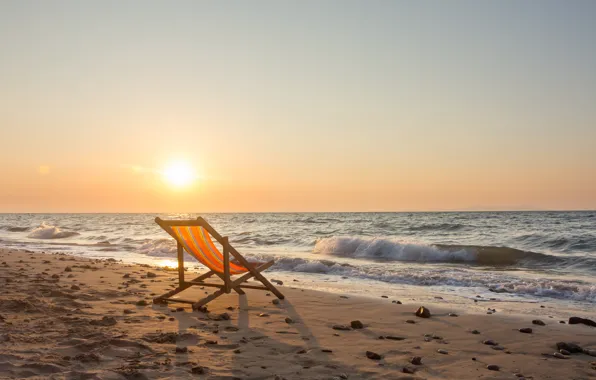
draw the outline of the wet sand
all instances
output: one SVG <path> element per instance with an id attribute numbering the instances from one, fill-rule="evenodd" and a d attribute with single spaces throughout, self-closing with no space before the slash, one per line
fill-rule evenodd
<path id="1" fill-rule="evenodd" d="M 557 342 L 575 343 L 587 350 L 596 348 L 596 327 L 558 323 L 560 318 L 548 318 L 549 305 L 525 304 L 519 307 L 536 309 L 536 316 L 501 312 L 499 304 L 483 303 L 482 309 L 496 308 L 492 314 L 450 303 L 444 299 L 429 300 L 428 294 L 357 297 L 300 289 L 300 284 L 284 278 L 285 284 L 279 288 L 287 298 L 274 305 L 274 296 L 264 291 L 248 290 L 246 296 L 231 294 L 220 297 L 208 305 L 209 312 L 195 312 L 186 304 L 152 305 L 151 298 L 171 289 L 177 281 L 176 272 L 145 266 L 67 256 L 0 249 L 0 378 L 115 379 L 203 378 L 208 379 L 512 379 L 516 378 L 551 379 L 596 379 L 596 358 L 585 353 L 555 356 Z M 184 298 L 200 298 L 214 289 L 195 289 L 182 293 Z M 431 318 L 418 318 L 414 313 L 422 305 L 431 311 Z M 544 326 L 531 323 L 538 318 L 545 322 Z M 520 333 L 521 328 L 532 328 L 532 333 Z M 593 319 L 594 315 L 577 315 Z M 491 371 L 487 366 L 499 366 Z"/>

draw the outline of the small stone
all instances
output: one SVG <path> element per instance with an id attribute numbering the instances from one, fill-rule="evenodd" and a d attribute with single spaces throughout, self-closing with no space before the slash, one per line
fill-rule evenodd
<path id="1" fill-rule="evenodd" d="M 176 353 L 186 353 L 188 352 L 188 348 L 186 347 L 176 347 L 175 350 Z"/>
<path id="2" fill-rule="evenodd" d="M 595 327 L 596 327 L 596 322 L 589 319 L 582 318 L 578 317 L 570 317 L 568 323 L 571 324 L 584 324 L 588 326 Z"/>
<path id="3" fill-rule="evenodd" d="M 261 313 L 257 315 L 260 317 L 269 317 L 269 314 L 265 313 Z"/>
<path id="4" fill-rule="evenodd" d="M 569 357 L 562 354 L 563 353 L 558 352 L 554 352 L 553 355 L 553 357 L 560 359 L 569 359 Z"/>
<path id="5" fill-rule="evenodd" d="M 218 341 L 214 340 L 207 340 L 206 339 L 205 344 L 210 345 L 217 345 L 218 343 Z"/>
<path id="6" fill-rule="evenodd" d="M 541 326 L 545 326 L 545 323 L 541 320 L 535 319 L 537 320 L 533 320 L 532 323 L 532 324 Z"/>
<path id="7" fill-rule="evenodd" d="M 123 312 L 125 314 L 131 314 L 136 313 L 132 310 L 128 309 L 124 309 Z"/>
<path id="8" fill-rule="evenodd" d="M 414 357 L 413 356 L 410 360 L 410 363 L 414 365 L 422 365 L 422 358 L 418 356 Z"/>
<path id="9" fill-rule="evenodd" d="M 280 303 L 279 299 L 275 298 L 277 299 L 273 299 L 272 302 L 272 304 L 277 305 Z"/>
<path id="10" fill-rule="evenodd" d="M 391 302 L 397 304 L 402 304 L 402 302 L 398 300 L 394 300 L 394 301 Z"/>
<path id="11" fill-rule="evenodd" d="M 57 274 L 55 274 L 50 277 L 54 279 L 58 279 L 61 277 Z"/>
<path id="12" fill-rule="evenodd" d="M 333 325 L 333 327 L 331 327 L 335 330 L 346 331 L 352 330 L 350 329 L 352 328 L 346 325 L 341 325 L 337 324 L 339 325 Z"/>
<path id="13" fill-rule="evenodd" d="M 484 340 L 482 343 L 486 345 L 495 346 L 499 345 L 498 344 L 498 343 L 492 340 Z"/>
<path id="14" fill-rule="evenodd" d="M 477 334 L 475 335 L 480 334 L 480 331 L 476 330 L 472 330 L 471 333 L 473 334 Z"/>
<path id="15" fill-rule="evenodd" d="M 283 285 L 283 281 L 274 279 L 271 279 L 271 282 L 275 283 L 279 285 Z"/>
<path id="16" fill-rule="evenodd" d="M 455 313 L 449 313 L 448 316 L 453 317 L 458 317 L 459 315 Z"/>
<path id="17" fill-rule="evenodd" d="M 383 336 L 382 338 L 384 339 L 400 341 L 404 340 L 407 338 L 396 336 L 391 336 L 387 335 L 389 336 Z"/>
<path id="18" fill-rule="evenodd" d="M 196 374 L 205 374 L 206 372 L 206 367 L 198 366 L 194 366 L 196 367 L 192 367 L 191 372 L 191 373 Z"/>
<path id="19" fill-rule="evenodd" d="M 168 318 L 169 321 L 173 321 L 177 320 L 173 317 Z"/>
<path id="20" fill-rule="evenodd" d="M 448 351 L 443 349 L 438 349 L 437 352 L 441 354 L 445 354 L 444 355 L 448 354 Z"/>
<path id="21" fill-rule="evenodd" d="M 555 344 L 557 345 L 556 346 L 559 350 L 563 349 L 571 353 L 581 353 L 584 351 L 582 347 L 578 345 L 573 343 L 559 342 Z"/>
<path id="22" fill-rule="evenodd" d="M 560 352 L 560 353 L 564 355 L 569 356 L 571 353 L 569 351 L 562 349 L 558 351 Z"/>
<path id="23" fill-rule="evenodd" d="M 493 365 L 487 365 L 487 369 L 493 371 L 499 371 L 500 369 L 501 368 L 497 365 L 491 364 Z"/>
<path id="24" fill-rule="evenodd" d="M 372 360 L 381 360 L 382 358 L 382 356 L 377 353 L 370 351 L 366 351 L 366 357 Z"/>
<path id="25" fill-rule="evenodd" d="M 529 334 L 530 334 L 534 331 L 530 328 L 522 328 L 518 330 L 520 331 L 518 332 Z"/>
<path id="26" fill-rule="evenodd" d="M 350 326 L 351 324 L 351 328 L 356 329 L 360 329 L 364 328 L 364 326 L 361 321 L 357 320 L 353 320 L 355 321 L 351 321 Z"/>
<path id="27" fill-rule="evenodd" d="M 185 309 L 183 307 L 179 307 L 175 309 L 177 310 L 175 311 L 179 312 L 183 312 Z"/>
<path id="28" fill-rule="evenodd" d="M 289 324 L 293 324 L 294 322 L 292 318 L 288 317 L 286 317 L 285 320 L 286 323 Z"/>
<path id="29" fill-rule="evenodd" d="M 405 373 L 410 374 L 414 374 L 415 372 L 415 370 L 409 367 L 403 367 L 402 372 Z"/>
<path id="30" fill-rule="evenodd" d="M 72 272 L 72 268 L 70 266 L 66 266 L 68 267 L 65 267 L 64 271 L 67 272 Z"/>
<path id="31" fill-rule="evenodd" d="M 416 311 L 415 315 L 421 318 L 430 318 L 431 315 L 430 310 L 422 306 Z"/>
<path id="32" fill-rule="evenodd" d="M 136 306 L 146 306 L 148 305 L 147 301 L 143 300 L 140 300 L 136 302 Z"/>
<path id="33" fill-rule="evenodd" d="M 381 298 L 388 298 L 388 296 L 384 295 L 382 295 Z"/>
<path id="34" fill-rule="evenodd" d="M 321 352 L 327 353 L 331 353 L 334 352 L 330 349 L 321 349 Z"/>
<path id="35" fill-rule="evenodd" d="M 413 320 L 406 320 L 405 322 L 409 324 L 414 324 L 417 323 Z"/>
<path id="36" fill-rule="evenodd" d="M 146 278 L 154 278 L 158 276 L 155 273 L 151 272 L 147 272 L 146 276 L 148 277 Z"/>
<path id="37" fill-rule="evenodd" d="M 76 285 L 72 285 L 71 288 L 71 290 L 78 290 L 82 289 L 80 287 Z"/>

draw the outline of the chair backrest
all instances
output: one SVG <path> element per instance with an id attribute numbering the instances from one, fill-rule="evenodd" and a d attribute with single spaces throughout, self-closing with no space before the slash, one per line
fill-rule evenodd
<path id="1" fill-rule="evenodd" d="M 200 226 L 176 225 L 170 227 L 177 241 L 183 246 L 186 251 L 207 267 L 212 270 L 220 273 L 224 273 L 224 259 L 223 255 L 217 248 L 213 242 L 210 235 L 206 229 Z M 243 273 L 249 270 L 243 266 L 230 262 L 230 275 Z"/>

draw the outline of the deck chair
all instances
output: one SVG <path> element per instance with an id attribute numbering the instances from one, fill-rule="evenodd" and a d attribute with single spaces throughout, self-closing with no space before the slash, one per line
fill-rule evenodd
<path id="1" fill-rule="evenodd" d="M 266 262 L 249 262 L 233 247 L 228 243 L 228 237 L 222 237 L 207 221 L 200 217 L 195 220 L 163 220 L 158 217 L 154 221 L 176 240 L 177 244 L 178 276 L 178 287 L 160 296 L 153 299 L 154 303 L 178 302 L 192 304 L 193 309 L 197 310 L 216 298 L 233 290 L 241 295 L 245 294 L 244 289 L 257 289 L 270 291 L 280 299 L 285 297 L 260 273 L 274 264 L 273 260 Z M 183 253 L 184 249 L 210 270 L 191 281 L 185 281 Z M 219 288 L 216 292 L 198 301 L 176 298 L 172 297 L 192 286 L 211 287 Z M 220 278 L 224 283 L 208 283 L 203 281 L 215 275 Z M 261 282 L 262 286 L 245 284 L 246 281 L 253 277 Z M 221 244 L 223 248 L 223 253 L 218 250 L 211 237 Z M 240 277 L 233 279 L 234 275 L 241 275 Z M 230 261 L 230 254 L 235 259 Z"/>

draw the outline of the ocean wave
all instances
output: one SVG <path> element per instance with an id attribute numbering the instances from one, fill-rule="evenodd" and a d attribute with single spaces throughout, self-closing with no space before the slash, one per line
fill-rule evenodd
<path id="1" fill-rule="evenodd" d="M 173 239 L 158 239 L 150 240 L 141 245 L 138 249 L 140 252 L 149 256 L 160 257 L 171 257 L 175 256 L 177 251 L 177 247 Z"/>
<path id="2" fill-rule="evenodd" d="M 348 237 L 331 237 L 318 240 L 313 251 L 316 254 L 361 259 L 430 263 L 436 262 L 453 263 L 465 263 L 489 266 L 508 266 L 531 261 L 535 263 L 552 265 L 558 263 L 562 263 L 570 259 L 506 247 L 479 246 L 473 245 L 457 245 L 437 244 L 431 245 L 412 243 L 405 243 L 396 239 Z"/>
<path id="3" fill-rule="evenodd" d="M 43 222 L 39 226 L 30 232 L 27 236 L 30 238 L 39 239 L 60 239 L 75 236 L 80 234 L 74 231 L 63 231 L 56 226 L 50 225 Z"/>
<path id="4" fill-rule="evenodd" d="M 522 296 L 548 297 L 552 298 L 582 301 L 596 302 L 596 285 L 580 281 L 553 279 L 523 279 L 501 273 L 480 272 L 461 268 L 438 268 L 424 269 L 416 267 L 401 267 L 397 270 L 378 265 L 358 266 L 335 262 L 331 260 L 311 260 L 299 258 L 283 257 L 276 257 L 276 262 L 272 270 L 332 275 L 356 279 L 372 280 L 396 284 L 423 286 L 477 287 L 495 290 L 499 292 Z M 261 260 L 272 259 L 269 257 L 256 257 Z"/>

